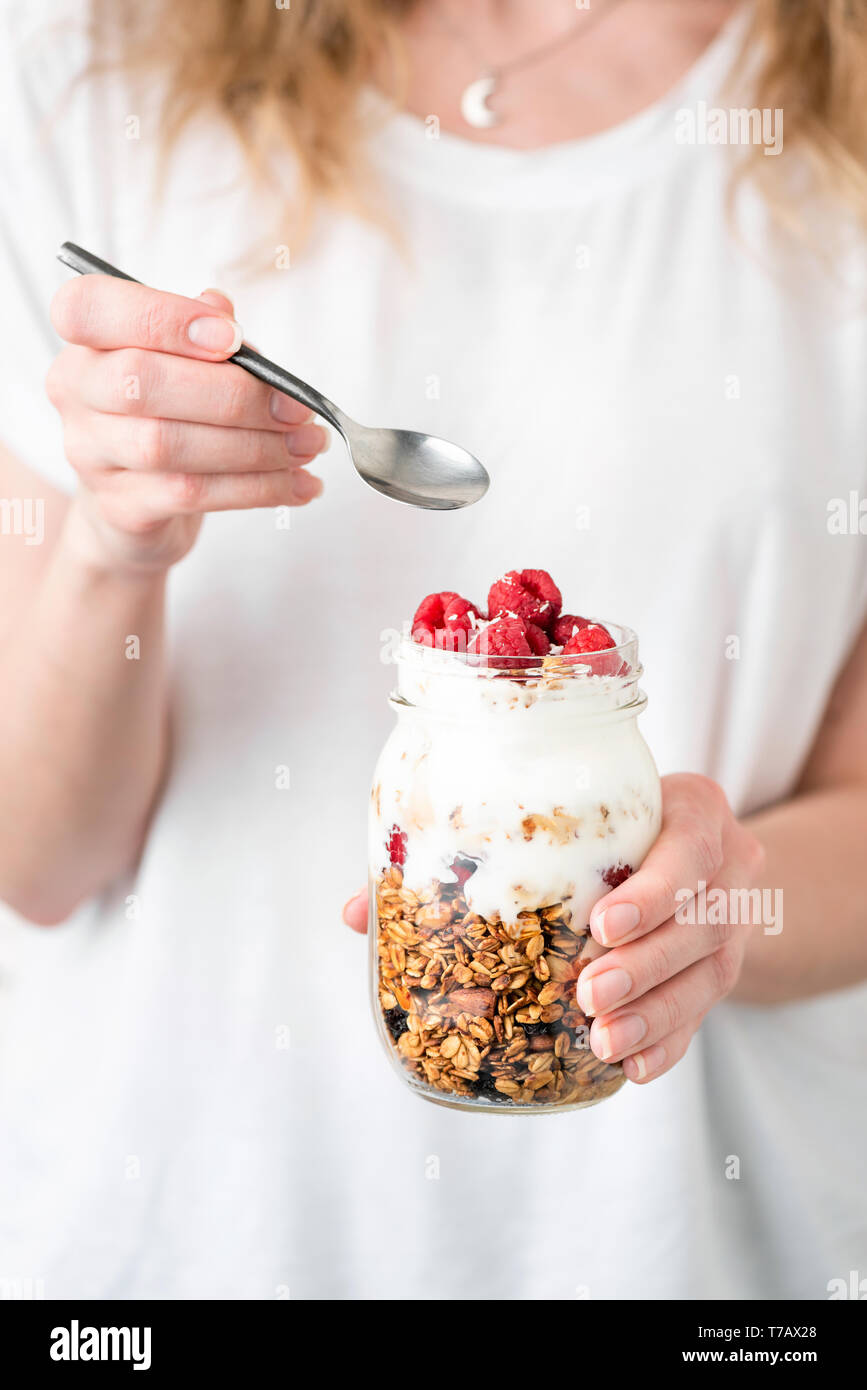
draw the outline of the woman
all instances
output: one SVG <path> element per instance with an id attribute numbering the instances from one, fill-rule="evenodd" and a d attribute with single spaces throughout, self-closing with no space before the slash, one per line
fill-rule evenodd
<path id="1" fill-rule="evenodd" d="M 867 1260 L 857 1156 L 865 1088 L 863 842 L 867 804 L 867 567 L 856 507 L 864 489 L 866 326 L 854 289 L 863 205 L 865 4 L 620 0 L 598 5 L 321 0 L 284 9 L 252 1 L 122 8 L 133 32 L 65 25 L 8 14 L 3 221 L 7 357 L 3 373 L 3 610 L 0 891 L 9 908 L 2 939 L 3 1110 L 4 1276 L 38 1273 L 48 1297 L 827 1297 L 828 1282 Z M 363 951 L 334 924 L 362 874 L 367 782 L 388 722 L 378 641 L 431 589 L 481 593 L 497 573 L 530 564 L 551 570 L 583 609 L 636 626 L 647 671 L 646 735 L 664 774 L 664 831 L 642 869 L 594 909 L 594 931 L 616 950 L 593 970 L 594 1050 L 622 1059 L 631 1084 L 610 1104 L 545 1123 L 459 1115 L 418 1103 L 393 1083 L 369 1023 Z M 403 424 L 457 439 L 487 463 L 494 483 L 484 504 L 451 516 L 400 509 L 364 488 L 317 422 L 230 364 L 241 322 L 255 343 L 369 422 Z M 760 887 L 786 910 L 755 926 L 684 926 L 673 919 L 678 889 Z M 71 237 L 160 289 L 89 277 L 64 283 L 52 256 Z M 757 144 L 736 146 L 741 106 L 767 113 Z"/>

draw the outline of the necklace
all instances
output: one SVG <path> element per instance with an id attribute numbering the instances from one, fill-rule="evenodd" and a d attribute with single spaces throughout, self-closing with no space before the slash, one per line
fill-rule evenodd
<path id="1" fill-rule="evenodd" d="M 463 120 L 473 128 L 482 129 L 495 127 L 502 123 L 502 117 L 488 105 L 489 98 L 495 94 L 505 78 L 520 70 L 542 61 L 565 47 L 599 20 L 607 15 L 621 0 L 613 0 L 600 11 L 595 11 L 569 28 L 565 33 L 505 63 L 490 64 L 462 32 L 458 30 L 441 10 L 436 11 L 442 27 L 470 53 L 481 69 L 480 76 L 469 83 L 461 93 L 460 107 Z"/>

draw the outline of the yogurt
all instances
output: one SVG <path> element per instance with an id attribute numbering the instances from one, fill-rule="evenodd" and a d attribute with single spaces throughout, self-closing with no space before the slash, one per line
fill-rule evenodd
<path id="1" fill-rule="evenodd" d="M 465 656 L 404 643 L 397 655 L 398 679 L 392 702 L 398 721 L 383 750 L 374 776 L 370 838 L 371 873 L 380 874 L 388 861 L 384 847 L 395 828 L 404 837 L 403 884 L 421 896 L 434 884 L 450 884 L 462 876 L 467 906 L 481 917 L 518 925 L 519 914 L 562 902 L 568 910 L 575 932 L 584 930 L 593 904 L 615 882 L 637 868 L 659 831 L 661 816 L 659 775 L 636 721 L 646 702 L 637 685 L 641 673 L 634 634 L 608 623 L 618 642 L 621 675 L 600 677 L 587 667 L 553 658 L 526 665 L 518 674 L 472 665 Z"/>

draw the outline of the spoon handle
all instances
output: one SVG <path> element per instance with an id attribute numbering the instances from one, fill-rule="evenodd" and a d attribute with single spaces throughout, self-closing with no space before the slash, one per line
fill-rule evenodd
<path id="1" fill-rule="evenodd" d="M 243 343 L 240 348 L 229 360 L 269 385 L 304 404 L 345 434 L 346 418 L 331 401 L 308 384 Z M 79 274 L 96 273 L 137 283 L 142 283 L 97 256 L 70 242 L 64 242 L 58 254 L 58 260 Z"/>
<path id="2" fill-rule="evenodd" d="M 280 366 L 257 352 L 246 344 L 242 344 L 237 353 L 229 359 L 264 382 L 304 404 L 335 427 L 341 434 L 345 434 L 346 420 L 341 411 L 326 397 L 315 389 Z"/>

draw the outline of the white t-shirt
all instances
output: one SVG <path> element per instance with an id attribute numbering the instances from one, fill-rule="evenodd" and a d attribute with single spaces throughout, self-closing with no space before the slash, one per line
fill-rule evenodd
<path id="1" fill-rule="evenodd" d="M 419 1102 L 396 1082 L 373 1031 L 365 945 L 340 923 L 341 903 L 363 883 L 368 780 L 390 722 L 379 640 L 429 591 L 452 587 L 479 599 L 508 567 L 548 567 L 574 607 L 638 629 L 650 703 L 642 725 L 662 771 L 699 770 L 720 780 L 741 814 L 786 796 L 795 785 L 838 671 L 866 612 L 865 538 L 828 531 L 828 500 L 865 492 L 867 334 L 861 310 L 808 262 L 787 277 L 775 262 L 763 204 L 745 193 L 743 235 L 734 236 L 724 209 L 731 150 L 675 140 L 676 111 L 714 98 L 735 46 L 733 25 L 664 101 L 607 133 L 532 153 L 477 146 L 400 115 L 375 139 L 373 153 L 406 245 L 348 216 L 323 213 L 307 253 L 246 282 L 232 264 L 264 225 L 231 140 L 213 125 L 183 138 L 160 205 L 153 194 L 154 124 L 115 78 L 76 89 L 40 144 L 42 117 L 86 51 L 65 32 L 47 45 L 2 38 L 2 438 L 27 462 L 62 488 L 73 484 L 41 382 L 56 345 L 47 323 L 59 242 L 72 238 L 153 285 L 193 295 L 214 283 L 232 292 L 248 337 L 364 421 L 425 429 L 461 442 L 485 460 L 494 481 L 485 503 L 455 515 L 417 512 L 382 500 L 355 477 L 338 440 L 324 461 L 325 497 L 279 529 L 271 511 L 213 516 L 169 586 L 174 735 L 173 765 L 137 873 L 56 929 L 36 929 L 7 913 L 0 927 L 0 1279 L 40 1279 L 46 1296 L 515 1298 L 826 1297 L 827 1280 L 867 1269 L 863 1172 L 867 1059 L 864 988 L 778 1009 L 719 1006 L 673 1072 L 586 1112 L 544 1118 L 464 1115 Z"/>

